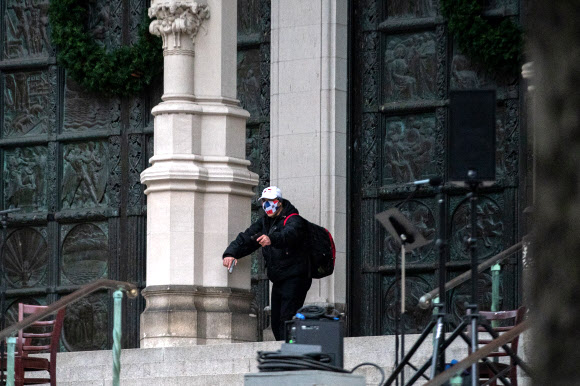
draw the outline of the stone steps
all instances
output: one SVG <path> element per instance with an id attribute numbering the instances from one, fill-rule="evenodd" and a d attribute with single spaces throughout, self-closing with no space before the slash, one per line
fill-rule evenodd
<path id="1" fill-rule="evenodd" d="M 258 342 L 182 347 L 138 349 L 127 349 L 122 351 L 121 364 L 121 384 L 125 386 L 141 385 L 243 385 L 244 374 L 258 372 L 256 357 L 258 351 L 274 351 L 279 350 L 282 342 Z M 105 386 L 112 385 L 112 351 L 96 351 L 94 352 L 60 353 L 58 357 L 57 370 L 58 385 L 66 386 L 70 385 Z M 363 362 L 375 363 L 383 369 L 387 378 L 393 370 L 395 345 L 393 336 L 376 336 L 368 337 L 344 338 L 344 368 L 348 370 Z M 372 367 L 366 366 L 356 370 L 355 374 L 364 375 L 368 385 L 378 385 L 381 378 L 379 371 Z M 414 356 L 412 362 L 415 366 L 421 366 L 431 355 L 431 340 L 429 337 Z M 464 344 L 456 339 L 446 352 L 448 361 L 454 358 L 461 359 L 468 353 Z M 406 338 L 405 346 L 408 350 L 419 336 L 413 335 Z M 410 367 L 406 372 L 406 380 L 410 379 L 411 371 Z"/>

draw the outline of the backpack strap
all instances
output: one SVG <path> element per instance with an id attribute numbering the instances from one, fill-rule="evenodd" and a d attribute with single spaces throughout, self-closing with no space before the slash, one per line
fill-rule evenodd
<path id="1" fill-rule="evenodd" d="M 293 216 L 298 215 L 297 213 L 292 213 L 294 214 L 289 214 L 291 215 L 287 216 L 286 217 L 283 224 L 285 226 L 287 221 L 288 221 L 289 218 Z"/>

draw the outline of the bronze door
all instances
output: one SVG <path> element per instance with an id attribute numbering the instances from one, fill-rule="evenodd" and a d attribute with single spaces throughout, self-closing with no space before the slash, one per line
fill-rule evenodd
<path id="1" fill-rule="evenodd" d="M 522 93 L 518 79 L 491 74 L 473 64 L 454 45 L 435 1 L 428 0 L 408 1 L 365 0 L 351 2 L 350 92 L 349 189 L 349 299 L 350 331 L 352 335 L 377 335 L 393 333 L 396 303 L 395 260 L 401 254 L 390 237 L 374 218 L 375 214 L 400 204 L 412 192 L 408 182 L 433 177 L 445 177 L 447 162 L 446 130 L 448 123 L 448 97 L 450 89 L 497 88 L 496 157 L 496 186 L 483 191 L 477 207 L 478 259 L 483 260 L 514 244 L 521 236 L 522 190 L 519 185 L 525 176 L 525 152 L 519 151 L 526 142 L 521 126 L 521 109 Z M 417 308 L 417 301 L 423 294 L 438 286 L 438 250 L 432 243 L 407 255 L 407 333 L 420 332 L 432 313 Z M 445 232 L 449 245 L 447 249 L 447 277 L 451 278 L 469 269 L 469 254 L 463 238 L 469 233 L 469 205 L 463 190 L 457 189 L 446 193 Z M 437 232 L 438 211 L 433 188 L 425 187 L 399 208 L 419 229 L 427 239 L 435 239 Z M 519 303 L 519 266 L 514 257 L 503 265 L 501 273 L 502 308 L 510 308 Z M 463 304 L 470 293 L 469 282 L 447 294 L 450 311 L 456 318 L 464 313 Z M 486 14 L 496 14 L 501 4 L 506 14 L 518 21 L 519 3 L 513 0 L 505 2 L 491 1 L 486 5 Z M 488 271 L 480 275 L 479 303 L 482 309 L 490 309 L 491 276 Z"/>
<path id="2" fill-rule="evenodd" d="M 56 64 L 55 49 L 51 44 L 47 0 L 8 0 L 1 3 L 2 47 L 0 64 L 1 100 L 0 154 L 2 162 L 1 206 L 5 209 L 19 207 L 21 211 L 11 216 L 2 253 L 5 269 L 7 303 L 10 319 L 17 302 L 50 303 L 89 282 L 102 277 L 133 282 L 143 289 L 145 282 L 145 199 L 139 176 L 152 152 L 152 124 L 149 111 L 160 98 L 160 82 L 142 95 L 129 98 L 107 97 L 90 93 L 82 89 Z M 65 350 L 88 350 L 108 348 L 111 344 L 112 301 L 107 292 L 95 294 L 67 308 L 62 340 Z M 145 0 L 100 0 L 90 3 L 86 28 L 98 42 L 110 49 L 135 41 L 138 27 L 146 12 Z M 138 347 L 139 315 L 143 308 L 142 300 L 126 301 L 123 338 L 125 347 Z"/>
<path id="3" fill-rule="evenodd" d="M 18 301 L 47 304 L 91 281 L 103 277 L 134 282 L 142 289 L 145 285 L 146 202 L 139 176 L 153 153 L 153 124 L 150 109 L 161 101 L 162 77 L 142 95 L 128 98 L 106 97 L 83 91 L 56 62 L 55 50 L 50 41 L 48 19 L 48 0 L 7 0 L 0 4 L 0 35 L 2 46 L 0 62 L 0 157 L 2 164 L 1 209 L 20 207 L 22 212 L 11 215 L 2 256 L 5 266 L 6 295 L 9 321 L 14 320 Z M 251 114 L 247 131 L 247 154 L 252 163 L 252 170 L 260 175 L 260 189 L 269 183 L 269 0 L 239 0 L 238 85 L 240 102 Z M 112 304 L 109 294 L 103 291 L 68 308 L 63 334 L 63 349 L 72 351 L 109 348 L 111 344 Z M 147 0 L 97 0 L 89 3 L 89 15 L 86 27 L 96 40 L 110 49 L 136 41 L 137 27 L 143 20 L 148 5 Z M 139 347 L 139 318 L 145 304 L 141 298 L 126 302 L 124 316 L 123 347 Z M 255 309 L 261 321 L 260 327 L 265 328 L 263 309 L 268 301 L 268 285 L 260 258 L 256 255 L 253 266 L 252 287 L 257 295 Z"/>

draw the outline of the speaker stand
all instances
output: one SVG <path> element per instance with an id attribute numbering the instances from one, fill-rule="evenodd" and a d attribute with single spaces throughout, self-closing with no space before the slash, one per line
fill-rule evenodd
<path id="1" fill-rule="evenodd" d="M 446 259 L 445 250 L 447 245 L 445 239 L 445 200 L 442 186 L 438 187 L 437 199 L 439 212 L 439 222 L 438 237 L 436 242 L 439 252 L 439 303 L 435 305 L 438 311 L 427 325 L 418 339 L 384 384 L 388 386 L 398 379 L 398 375 L 402 373 L 406 365 L 412 367 L 416 372 L 405 385 L 413 385 L 421 376 L 428 380 L 445 370 L 445 350 L 457 337 L 461 337 L 469 347 L 477 348 L 477 330 L 480 324 L 495 338 L 499 337 L 486 320 L 482 320 L 477 312 L 477 277 L 476 240 L 476 228 L 477 218 L 476 214 L 477 190 L 479 183 L 472 183 L 469 195 L 471 207 L 471 233 L 468 241 L 470 249 L 472 272 L 471 303 L 468 307 L 470 314 L 464 316 L 462 322 L 457 325 L 451 321 L 445 300 L 446 266 Z M 415 367 L 410 361 L 416 352 L 433 329 L 435 328 L 433 344 L 433 355 L 419 368 Z M 484 357 L 483 361 L 488 364 L 494 374 L 506 385 L 512 385 L 491 362 Z M 477 362 L 472 368 L 471 386 L 478 386 Z M 519 365 L 523 361 L 505 344 L 504 349 Z M 453 329 L 449 337 L 445 337 L 446 325 Z M 465 332 L 469 325 L 473 332 L 470 338 Z M 424 375 L 425 371 L 431 366 L 430 378 Z"/>

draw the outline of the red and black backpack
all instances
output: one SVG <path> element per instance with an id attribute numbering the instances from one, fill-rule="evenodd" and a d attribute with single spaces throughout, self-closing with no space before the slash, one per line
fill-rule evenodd
<path id="1" fill-rule="evenodd" d="M 308 253 L 310 265 L 311 277 L 318 279 L 331 275 L 334 270 L 336 255 L 336 250 L 333 238 L 328 230 L 318 225 L 312 223 L 305 219 L 304 220 L 307 224 L 307 238 L 304 247 Z M 296 212 L 286 217 L 283 224 L 285 225 L 289 218 L 295 215 L 299 215 Z"/>

